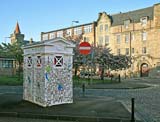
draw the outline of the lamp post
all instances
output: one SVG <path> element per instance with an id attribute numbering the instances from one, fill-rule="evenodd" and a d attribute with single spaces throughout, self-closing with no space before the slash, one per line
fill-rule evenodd
<path id="1" fill-rule="evenodd" d="M 74 23 L 79 23 L 79 21 L 75 20 L 77 21 L 73 20 L 75 21 L 72 21 L 72 26 L 71 24 L 72 28 Z"/>

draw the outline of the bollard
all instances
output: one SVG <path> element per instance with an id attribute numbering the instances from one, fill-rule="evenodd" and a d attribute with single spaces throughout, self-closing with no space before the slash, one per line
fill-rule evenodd
<path id="1" fill-rule="evenodd" d="M 134 111 L 135 113 L 134 108 L 134 98 L 132 98 L 131 101 L 131 122 L 135 122 Z"/>
<path id="2" fill-rule="evenodd" d="M 121 78 L 119 73 L 118 78 L 118 82 L 120 83 L 121 82 Z"/>
<path id="3" fill-rule="evenodd" d="M 85 96 L 85 84 L 83 82 L 82 87 L 83 96 Z"/>

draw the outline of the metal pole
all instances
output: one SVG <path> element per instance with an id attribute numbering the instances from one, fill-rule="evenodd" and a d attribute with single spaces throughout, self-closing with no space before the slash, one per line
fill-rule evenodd
<path id="1" fill-rule="evenodd" d="M 85 83 L 83 83 L 82 86 L 83 98 L 85 95 Z"/>
<path id="2" fill-rule="evenodd" d="M 134 111 L 135 113 L 134 108 L 134 98 L 131 99 L 131 105 L 132 103 L 131 108 L 131 122 L 135 122 Z"/>

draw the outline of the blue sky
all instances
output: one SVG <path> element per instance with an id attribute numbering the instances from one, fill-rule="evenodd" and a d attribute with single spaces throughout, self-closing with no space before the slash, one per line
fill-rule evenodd
<path id="1" fill-rule="evenodd" d="M 10 39 L 5 37 L 9 37 L 10 35 L 14 31 L 16 24 L 17 20 L 19 22 L 21 33 L 25 34 L 25 39 L 28 40 L 32 37 L 34 41 L 40 41 L 40 33 L 43 32 L 54 30 L 71 26 L 73 20 L 78 20 L 79 24 L 83 24 L 92 22 L 97 20 L 98 14 L 100 12 L 106 11 L 109 14 L 113 14 L 121 12 L 126 12 L 151 6 L 157 3 L 160 3 L 160 0 L 1 0 L 0 3 L 0 43 L 5 42 L 10 42 Z"/>

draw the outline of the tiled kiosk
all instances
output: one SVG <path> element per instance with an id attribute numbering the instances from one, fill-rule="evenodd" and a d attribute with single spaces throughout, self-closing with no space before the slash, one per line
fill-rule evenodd
<path id="1" fill-rule="evenodd" d="M 23 47 L 24 51 L 24 73 L 23 94 L 23 99 L 37 104 L 44 107 L 49 106 L 60 104 L 71 103 L 73 102 L 73 93 L 72 72 L 72 64 L 73 50 L 74 44 L 71 43 L 62 38 L 54 38 L 56 39 L 39 42 L 33 44 L 27 45 Z"/>

